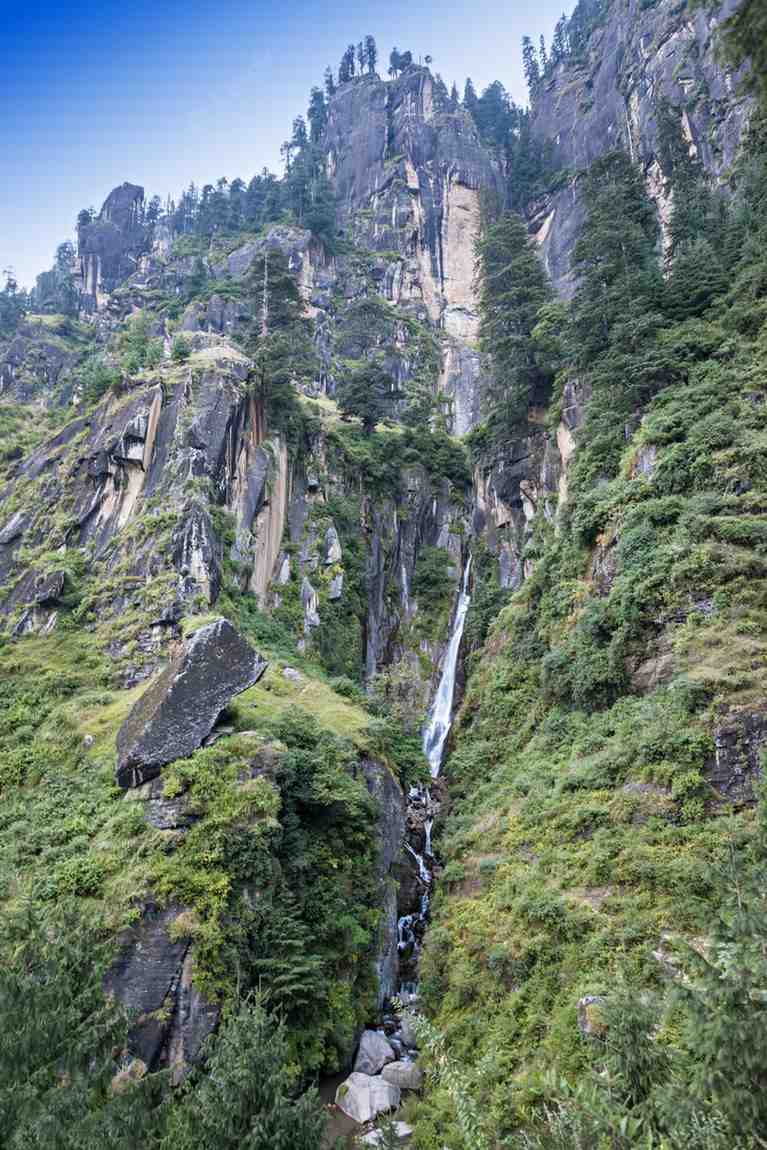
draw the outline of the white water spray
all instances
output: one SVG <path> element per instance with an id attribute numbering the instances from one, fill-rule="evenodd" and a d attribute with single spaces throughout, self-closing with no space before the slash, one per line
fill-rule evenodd
<path id="1" fill-rule="evenodd" d="M 436 778 L 440 772 L 445 745 L 451 726 L 455 679 L 459 652 L 470 601 L 468 588 L 471 565 L 471 556 L 469 556 L 464 571 L 463 580 L 450 639 L 438 688 L 423 735 L 423 751 L 429 763 L 432 778 Z"/>

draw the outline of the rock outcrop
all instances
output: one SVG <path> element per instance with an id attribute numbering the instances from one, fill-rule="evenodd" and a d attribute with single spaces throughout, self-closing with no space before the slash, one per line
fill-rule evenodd
<path id="1" fill-rule="evenodd" d="M 118 956 L 105 977 L 103 988 L 137 1016 L 131 1030 L 126 1058 L 139 1058 L 150 1071 L 162 1067 L 171 1068 L 175 1081 L 179 1081 L 199 1058 L 203 1042 L 218 1024 L 221 1007 L 202 998 L 193 981 L 194 963 L 190 938 L 177 929 L 183 921 L 184 908 L 174 904 L 162 907 L 148 901 L 138 922 L 123 935 Z"/>
<path id="2" fill-rule="evenodd" d="M 119 731 L 117 742 L 117 780 L 122 787 L 136 787 L 158 775 L 163 765 L 187 756 L 200 746 L 212 730 L 219 715 L 232 698 L 257 682 L 266 669 L 267 663 L 236 631 L 227 620 L 220 619 L 201 628 L 186 642 L 182 651 L 139 699 Z"/>
<path id="3" fill-rule="evenodd" d="M 144 188 L 127 182 L 113 189 L 105 201 L 97 218 L 92 222 L 80 225 L 78 229 L 78 255 L 80 267 L 81 306 L 87 311 L 93 310 L 106 301 L 106 294 L 113 290 L 134 271 L 139 257 L 149 243 L 149 232 L 143 225 Z"/>

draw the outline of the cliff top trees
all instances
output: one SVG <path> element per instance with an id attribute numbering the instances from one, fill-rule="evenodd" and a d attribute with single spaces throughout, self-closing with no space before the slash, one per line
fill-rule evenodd
<path id="1" fill-rule="evenodd" d="M 0 292 L 0 336 L 11 336 L 15 331 L 26 309 L 27 300 L 24 292 L 20 292 L 14 273 L 11 269 L 5 269 L 3 273 L 5 280 L 4 288 Z"/>
<path id="2" fill-rule="evenodd" d="M 413 62 L 412 54 L 409 50 L 401 54 L 395 46 L 390 53 L 388 72 L 391 76 L 395 77 L 412 66 Z"/>

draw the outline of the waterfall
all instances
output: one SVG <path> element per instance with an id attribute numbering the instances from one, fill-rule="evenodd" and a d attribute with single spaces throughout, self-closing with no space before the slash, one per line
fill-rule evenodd
<path id="1" fill-rule="evenodd" d="M 440 772 L 445 744 L 451 727 L 456 668 L 467 614 L 470 603 L 468 587 L 471 565 L 471 556 L 469 556 L 464 571 L 462 585 L 442 673 L 437 691 L 423 735 L 423 751 L 429 763 L 432 778 L 436 778 Z"/>
<path id="2" fill-rule="evenodd" d="M 403 845 L 416 864 L 420 888 L 419 909 L 400 917 L 398 921 L 398 946 L 401 973 L 412 976 L 401 980 L 400 992 L 416 995 L 418 990 L 417 973 L 422 939 L 430 908 L 434 861 L 432 845 L 432 832 L 436 810 L 429 786 L 411 786 L 409 797 L 410 810 L 423 812 L 423 854 L 419 853 L 409 841 Z M 468 591 L 472 556 L 468 556 L 463 575 L 461 587 L 439 684 L 422 737 L 423 751 L 429 763 L 432 778 L 436 778 L 440 772 L 445 745 L 451 726 L 455 681 L 458 659 L 470 598 Z M 403 564 L 403 590 L 407 596 L 406 572 Z"/>

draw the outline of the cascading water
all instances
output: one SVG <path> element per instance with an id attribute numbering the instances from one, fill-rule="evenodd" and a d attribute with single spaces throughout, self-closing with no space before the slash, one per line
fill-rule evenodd
<path id="1" fill-rule="evenodd" d="M 436 778 L 440 772 L 445 745 L 451 726 L 455 679 L 459 652 L 470 602 L 468 588 L 471 565 L 471 556 L 469 556 L 464 571 L 462 585 L 442 673 L 428 721 L 423 733 L 423 751 L 429 763 L 432 778 Z"/>
<path id="2" fill-rule="evenodd" d="M 439 776 L 446 743 L 451 727 L 457 665 L 467 615 L 470 604 L 469 586 L 471 559 L 469 555 L 463 574 L 462 583 L 438 688 L 423 732 L 422 747 L 429 764 L 431 776 L 434 780 Z M 398 947 L 402 964 L 406 964 L 410 973 L 417 972 L 420 942 L 428 915 L 432 882 L 432 863 L 426 860 L 433 860 L 432 831 L 436 806 L 428 787 L 418 786 L 410 789 L 410 809 L 423 810 L 423 853 L 419 853 L 409 842 L 404 845 L 415 861 L 421 888 L 420 911 L 407 914 L 398 920 Z M 417 982 L 410 980 L 401 983 L 401 992 L 417 993 Z"/>

